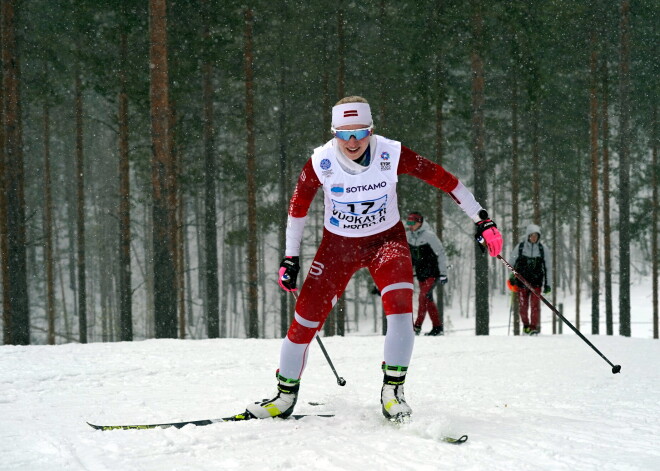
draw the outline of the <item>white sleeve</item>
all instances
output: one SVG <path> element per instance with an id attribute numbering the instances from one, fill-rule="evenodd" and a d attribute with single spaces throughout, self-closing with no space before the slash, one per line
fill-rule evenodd
<path id="1" fill-rule="evenodd" d="M 476 200 L 474 196 L 459 180 L 455 189 L 450 192 L 450 194 L 462 210 L 476 223 L 480 221 L 479 213 L 483 208 Z"/>
<path id="2" fill-rule="evenodd" d="M 293 217 L 289 215 L 287 220 L 285 256 L 300 256 L 300 247 L 307 216 L 300 218 Z"/>

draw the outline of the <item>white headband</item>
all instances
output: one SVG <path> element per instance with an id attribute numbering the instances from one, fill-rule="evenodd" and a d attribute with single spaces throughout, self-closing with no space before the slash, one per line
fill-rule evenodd
<path id="1" fill-rule="evenodd" d="M 334 106 L 332 110 L 332 127 L 337 128 L 347 125 L 354 125 L 356 124 L 369 126 L 372 125 L 372 117 L 370 107 L 368 103 L 355 102 L 357 103 L 346 103 Z"/>

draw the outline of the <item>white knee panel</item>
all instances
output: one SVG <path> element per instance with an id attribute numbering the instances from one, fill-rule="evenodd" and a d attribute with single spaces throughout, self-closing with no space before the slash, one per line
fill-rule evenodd
<path id="1" fill-rule="evenodd" d="M 387 322 L 387 332 L 385 337 L 384 352 L 384 360 L 387 365 L 398 366 L 409 366 L 414 344 L 415 337 L 412 320 L 412 313 L 406 313 L 404 314 L 395 314 L 386 316 Z"/>

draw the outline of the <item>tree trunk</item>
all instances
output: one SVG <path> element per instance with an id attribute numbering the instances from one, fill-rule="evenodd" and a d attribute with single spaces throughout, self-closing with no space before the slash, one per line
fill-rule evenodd
<path id="1" fill-rule="evenodd" d="M 347 313 L 346 290 L 338 300 L 336 307 L 336 320 L 337 318 L 336 327 L 336 334 L 339 336 L 345 336 L 346 321 L 347 317 Z"/>
<path id="2" fill-rule="evenodd" d="M 257 222 L 256 187 L 256 157 L 254 127 L 254 104 L 253 61 L 253 15 L 252 10 L 249 6 L 244 12 L 245 24 L 244 62 L 245 72 L 247 151 L 247 245 L 248 309 L 248 338 L 258 338 L 259 333 L 258 302 Z"/>
<path id="3" fill-rule="evenodd" d="M 538 225 L 542 225 L 541 204 L 540 160 L 540 108 L 541 106 L 539 97 L 535 95 L 532 99 L 531 106 L 531 117 L 532 163 L 532 195 L 533 217 L 533 222 Z M 536 81 L 531 85 L 540 89 L 540 84 Z"/>
<path id="4" fill-rule="evenodd" d="M 144 318 L 144 334 L 145 338 L 155 338 L 155 325 L 156 321 L 155 314 L 155 306 L 154 253 L 154 243 L 153 230 L 149 232 L 148 228 L 153 228 L 153 212 L 148 209 L 153 206 L 153 202 L 147 200 L 144 205 L 143 212 L 143 226 L 145 230 L 143 249 L 145 260 L 145 274 L 144 278 L 146 305 L 146 310 Z"/>
<path id="5" fill-rule="evenodd" d="M 575 277 L 576 295 L 576 313 L 575 326 L 579 331 L 580 327 L 580 314 L 581 262 L 582 227 L 582 188 L 581 159 L 580 152 L 579 149 L 576 153 L 577 166 L 576 205 L 576 234 L 575 238 L 576 266 Z"/>
<path id="6" fill-rule="evenodd" d="M 386 26 L 387 14 L 387 0 L 380 0 L 379 5 L 379 10 L 377 22 L 377 26 L 379 30 L 378 40 L 381 46 L 380 56 L 377 60 L 380 65 L 379 73 L 381 74 L 380 80 L 382 85 L 378 87 L 378 99 L 379 103 L 378 110 L 378 126 L 381 131 L 379 133 L 385 134 L 387 131 L 387 105 L 388 89 L 386 80 L 388 68 L 388 64 L 385 58 L 389 49 L 387 43 L 390 37 Z M 441 7 L 437 7 L 438 12 Z"/>
<path id="7" fill-rule="evenodd" d="M 191 326 L 195 324 L 195 338 L 200 338 L 200 331 L 203 327 L 200 319 L 195 323 L 194 316 L 191 270 L 187 269 L 185 271 L 186 311 L 188 318 L 187 324 Z M 188 228 L 186 223 L 182 229 L 183 259 L 183 266 L 190 265 L 190 244 L 188 234 Z M 181 221 L 187 221 L 190 208 L 183 200 L 181 206 Z M 195 232 L 199 229 L 195 226 Z M 203 315 L 199 316 L 203 319 Z"/>
<path id="8" fill-rule="evenodd" d="M 652 116 L 651 141 L 652 157 L 652 166 L 651 170 L 652 180 L 652 225 L 651 234 L 652 240 L 651 245 L 652 267 L 652 288 L 653 318 L 653 339 L 659 339 L 659 319 L 658 312 L 659 308 L 658 301 L 658 282 L 660 258 L 658 251 L 658 222 L 660 214 L 659 190 L 658 187 L 660 183 L 658 180 L 659 167 L 658 158 L 658 127 L 657 98 L 656 96 L 653 103 Z"/>
<path id="9" fill-rule="evenodd" d="M 82 82 L 79 69 L 75 71 L 74 100 L 76 136 L 75 146 L 76 190 L 76 244 L 77 264 L 78 300 L 79 332 L 80 343 L 87 343 L 88 339 L 87 330 L 87 308 L 86 273 L 85 232 L 85 200 L 84 187 L 85 177 L 83 139 L 83 122 L 82 115 L 83 111 Z"/>
<path id="10" fill-rule="evenodd" d="M 4 105 L 5 101 L 4 97 L 6 89 L 3 87 L 0 91 L 0 261 L 2 281 L 3 335 L 3 343 L 6 345 L 12 343 L 11 336 L 11 310 L 10 297 L 5 294 L 9 293 L 9 263 L 7 239 L 7 216 L 8 218 L 6 173 L 7 163 L 5 149 L 5 123 L 4 119 L 5 113 Z M 4 58 L 4 51 L 5 37 L 2 35 L 2 42 L 0 45 L 0 52 Z M 2 14 L 4 18 L 4 10 Z"/>
<path id="11" fill-rule="evenodd" d="M 128 51 L 127 41 L 127 34 L 122 24 L 122 31 L 120 35 L 120 64 L 119 75 L 118 118 L 119 140 L 118 144 L 119 150 L 119 259 L 119 299 L 120 321 L 120 341 L 133 341 L 131 268 L 131 254 L 130 250 L 131 238 L 130 213 L 130 176 L 128 122 L 128 105 L 126 67 Z"/>
<path id="12" fill-rule="evenodd" d="M 620 14 L 620 60 L 619 79 L 620 129 L 619 168 L 619 267 L 620 279 L 619 300 L 620 336 L 631 336 L 630 303 L 630 245 L 631 241 L 630 206 L 630 148 L 631 144 L 630 113 L 631 108 L 630 99 L 630 27 L 629 20 L 630 0 L 622 0 Z"/>
<path id="13" fill-rule="evenodd" d="M 323 331 L 325 336 L 332 336 L 336 335 L 337 329 L 337 320 L 339 316 L 339 311 L 340 307 L 339 298 L 336 303 L 327 317 L 323 325 Z"/>
<path id="14" fill-rule="evenodd" d="M 602 67 L 602 104 L 601 108 L 602 112 L 602 158 L 603 166 L 602 171 L 603 177 L 603 235 L 605 290 L 606 328 L 607 335 L 613 335 L 612 265 L 611 256 L 611 233 L 610 208 L 610 176 L 609 153 L 609 115 L 608 111 L 609 93 L 608 64 L 605 58 Z"/>
<path id="15" fill-rule="evenodd" d="M 2 52 L 4 103 L 4 125 L 5 155 L 7 167 L 5 176 L 7 212 L 7 256 L 6 260 L 9 289 L 4 294 L 9 298 L 10 340 L 15 345 L 30 345 L 30 322 L 28 300 L 26 254 L 26 229 L 24 183 L 24 166 L 21 136 L 20 103 L 20 91 L 17 48 L 15 32 L 15 0 L 4 0 L 2 4 Z"/>
<path id="16" fill-rule="evenodd" d="M 559 229 L 557 221 L 557 215 L 558 211 L 557 204 L 557 167 L 556 165 L 552 167 L 552 181 L 551 196 L 552 200 L 551 211 L 551 222 L 552 242 L 551 246 L 552 254 L 552 278 L 551 282 L 552 286 L 552 303 L 555 307 L 557 304 L 558 272 L 558 249 Z M 557 316 L 552 315 L 552 333 L 557 334 Z"/>
<path id="17" fill-rule="evenodd" d="M 287 93 L 288 63 L 283 55 L 279 67 L 279 102 L 278 125 L 279 147 L 278 166 L 278 187 L 279 217 L 278 240 L 279 254 L 284 257 L 286 246 L 286 229 L 288 217 L 288 198 L 290 194 L 288 165 L 287 164 L 288 157 L 286 124 L 288 117 L 288 98 Z M 279 292 L 280 310 L 280 336 L 285 338 L 289 325 L 289 306 L 291 295 L 280 288 Z M 282 6 L 284 18 L 283 27 L 279 32 L 283 39 L 288 33 L 288 10 L 286 1 Z"/>
<path id="18" fill-rule="evenodd" d="M 185 235 L 185 223 L 184 214 L 183 193 L 177 184 L 177 196 L 175 209 L 176 213 L 175 236 L 176 247 L 175 251 L 176 259 L 176 279 L 177 293 L 178 313 L 179 335 L 179 339 L 185 339 L 188 327 L 186 314 L 185 277 L 184 239 Z M 181 168 L 177 163 L 177 181 L 181 175 Z M 177 160 L 181 160 L 179 155 Z"/>
<path id="19" fill-rule="evenodd" d="M 435 50 L 434 59 L 434 85 L 435 117 L 435 160 L 438 165 L 443 166 L 444 148 L 443 144 L 444 138 L 443 128 L 444 124 L 443 108 L 445 101 L 445 88 L 443 80 L 445 73 L 443 65 L 443 52 L 441 49 L 441 32 L 438 32 L 435 38 L 436 40 L 433 46 Z M 435 191 L 436 196 L 435 201 L 435 206 L 436 232 L 438 237 L 442 242 L 443 238 L 444 223 L 443 204 L 444 193 L 440 191 Z M 444 292 L 445 288 L 439 285 L 437 303 L 439 318 L 444 327 Z M 436 2 L 434 10 L 434 23 L 439 24 L 442 17 L 442 2 Z M 381 2 L 381 16 L 384 17 L 384 2 Z"/>
<path id="20" fill-rule="evenodd" d="M 229 270 L 223 269 L 221 273 L 222 280 L 221 289 L 221 311 L 223 314 L 220 319 L 220 337 L 225 338 L 229 336 L 228 324 L 230 319 L 228 307 L 231 294 L 229 290 L 230 279 L 229 274 Z M 221 229 L 221 235 L 220 240 L 225 242 L 228 229 L 228 208 L 222 212 L 222 220 L 220 225 Z M 232 249 L 229 244 L 224 243 L 222 246 L 222 267 L 229 266 Z M 225 185 L 220 190 L 220 196 L 226 204 L 229 199 L 228 191 Z"/>
<path id="21" fill-rule="evenodd" d="M 592 327 L 591 332 L 595 335 L 599 333 L 599 305 L 600 289 L 599 238 L 599 208 L 598 195 L 599 171 L 598 126 L 597 71 L 597 44 L 596 33 L 592 31 L 590 37 L 590 57 L 589 61 L 590 67 L 589 106 L 590 138 L 591 170 L 590 227 L 591 265 L 591 298 L 592 302 L 591 309 L 591 321 Z"/>
<path id="22" fill-rule="evenodd" d="M 483 49 L 483 20 L 481 0 L 473 0 L 472 25 L 471 67 L 472 75 L 472 122 L 471 126 L 474 175 L 474 196 L 482 205 L 486 207 L 487 191 L 487 167 L 485 149 L 484 108 L 485 104 L 484 91 L 484 67 L 482 55 Z M 479 244 L 475 244 L 475 307 L 476 311 L 475 322 L 476 335 L 489 335 L 488 270 L 488 259 Z"/>
<path id="23" fill-rule="evenodd" d="M 343 13 L 344 13 L 343 0 L 339 0 L 337 10 L 337 32 L 338 48 L 337 53 L 338 63 L 337 88 L 338 98 L 340 99 L 345 96 L 345 60 L 344 58 L 345 52 L 344 18 Z"/>
<path id="24" fill-rule="evenodd" d="M 48 327 L 47 332 L 47 340 L 49 345 L 55 345 L 55 306 L 53 260 L 52 227 L 52 204 L 51 187 L 50 164 L 50 125 L 49 108 L 48 104 L 44 104 L 43 109 L 43 134 L 44 156 L 43 180 L 44 184 L 44 201 L 43 224 L 44 250 L 44 261 L 46 272 L 46 305 L 47 323 Z"/>
<path id="25" fill-rule="evenodd" d="M 513 247 L 517 246 L 520 236 L 519 206 L 520 192 L 519 153 L 519 86 L 517 78 L 519 67 L 514 67 L 511 79 L 512 92 L 511 109 L 512 120 L 511 137 L 512 146 L 511 151 L 511 191 L 512 237 Z M 519 303 L 517 301 L 517 294 L 514 293 L 512 302 L 513 306 L 513 317 L 514 335 L 520 335 Z M 514 46 L 513 55 L 515 64 L 517 64 L 518 50 L 518 39 L 516 35 L 513 42 Z"/>
<path id="26" fill-rule="evenodd" d="M 217 175 L 214 144 L 213 97 L 213 67 L 210 55 L 213 46 L 211 40 L 209 28 L 210 12 L 208 0 L 203 0 L 203 30 L 202 34 L 203 48 L 202 80 L 203 110 L 203 130 L 205 201 L 205 218 L 204 222 L 205 232 L 205 262 L 204 266 L 206 281 L 207 332 L 208 338 L 219 338 L 219 290 L 218 267 L 217 232 L 216 190 L 216 181 Z"/>
<path id="27" fill-rule="evenodd" d="M 176 288 L 177 324 L 178 338 L 185 339 L 186 331 L 185 292 L 183 254 L 183 221 L 182 204 L 183 196 L 179 189 L 178 181 L 181 177 L 180 157 L 177 146 L 175 133 L 177 118 L 175 101 L 170 101 L 169 125 L 169 149 L 171 160 L 169 171 L 171 176 L 169 180 L 172 184 L 167 200 L 170 235 L 172 243 L 172 254 L 174 258 L 174 284 Z"/>
<path id="28" fill-rule="evenodd" d="M 149 6 L 150 24 L 150 84 L 152 159 L 153 213 L 154 306 L 155 332 L 156 338 L 177 338 L 177 317 L 174 246 L 171 215 L 169 213 L 169 198 L 174 188 L 172 177 L 172 159 L 170 149 L 170 131 L 169 127 L 170 117 L 167 49 L 167 21 L 166 14 L 167 4 L 166 0 L 150 0 Z"/>

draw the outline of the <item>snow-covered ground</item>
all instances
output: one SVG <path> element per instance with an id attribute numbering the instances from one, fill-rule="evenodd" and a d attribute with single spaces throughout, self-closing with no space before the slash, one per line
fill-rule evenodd
<path id="1" fill-rule="evenodd" d="M 660 341 L 649 338 L 649 304 L 637 294 L 636 316 L 645 316 L 633 328 L 634 338 L 589 336 L 590 340 L 614 363 L 622 365 L 621 374 L 613 375 L 608 364 L 573 333 L 551 336 L 548 323 L 539 337 L 507 337 L 508 314 L 506 297 L 495 298 L 490 337 L 474 337 L 473 320 L 450 314 L 453 330 L 445 337 L 418 337 L 405 391 L 414 412 L 414 422 L 399 428 L 383 421 L 379 400 L 383 337 L 365 332 L 323 339 L 339 374 L 347 380 L 346 387 L 339 387 L 319 348 L 314 345 L 303 380 L 297 413 L 334 412 L 335 418 L 308 418 L 298 421 L 253 421 L 176 429 L 139 430 L 102 432 L 91 429 L 85 421 L 102 424 L 149 423 L 218 417 L 240 412 L 248 402 L 272 395 L 281 340 L 152 340 L 128 343 L 20 347 L 0 346 L 0 470 L 355 470 L 656 470 L 660 467 Z M 458 447 L 438 441 L 438 436 L 469 434 L 469 442 Z M 550 321 L 549 311 L 544 308 L 544 319 Z"/>

